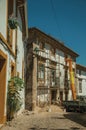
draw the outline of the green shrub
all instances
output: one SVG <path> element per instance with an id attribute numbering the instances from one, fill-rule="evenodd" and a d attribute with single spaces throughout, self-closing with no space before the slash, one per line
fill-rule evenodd
<path id="1" fill-rule="evenodd" d="M 18 26 L 19 26 L 18 20 L 16 18 L 10 17 L 8 20 L 8 24 L 11 29 L 16 29 L 17 27 Z"/>
<path id="2" fill-rule="evenodd" d="M 22 79 L 18 77 L 14 77 L 12 78 L 8 81 L 8 86 L 7 101 L 7 116 L 8 120 L 11 120 L 14 116 L 14 115 L 20 108 L 22 104 L 21 98 L 20 95 L 20 90 L 21 92 L 24 87 L 24 83 Z"/>

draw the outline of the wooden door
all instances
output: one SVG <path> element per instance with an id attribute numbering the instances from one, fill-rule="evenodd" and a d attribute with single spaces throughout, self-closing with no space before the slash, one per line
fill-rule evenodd
<path id="1" fill-rule="evenodd" d="M 51 93 L 51 99 L 52 101 L 56 101 L 56 97 L 57 91 L 56 90 L 52 90 Z"/>
<path id="2" fill-rule="evenodd" d="M 60 91 L 60 100 L 62 103 L 63 99 L 63 93 L 64 92 Z"/>
<path id="3" fill-rule="evenodd" d="M 3 124 L 6 120 L 6 116 L 4 116 L 5 114 L 4 115 L 5 109 L 5 98 L 6 92 L 5 94 L 6 90 L 5 91 L 6 87 L 6 66 L 7 62 L 6 64 L 6 59 L 2 58 L 4 57 L 0 55 L 0 124 Z"/>

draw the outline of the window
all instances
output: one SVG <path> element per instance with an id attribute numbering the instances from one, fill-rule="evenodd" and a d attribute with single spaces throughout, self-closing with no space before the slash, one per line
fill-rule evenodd
<path id="1" fill-rule="evenodd" d="M 79 70 L 79 75 L 81 75 L 81 70 Z"/>
<path id="2" fill-rule="evenodd" d="M 55 48 L 52 48 L 51 46 L 51 55 L 55 56 Z"/>
<path id="3" fill-rule="evenodd" d="M 44 71 L 45 73 L 44 65 L 43 64 L 39 64 L 38 69 L 38 78 L 45 80 L 44 79 L 45 76 Z"/>
<path id="4" fill-rule="evenodd" d="M 55 82 L 56 73 L 55 70 L 51 70 L 51 81 L 54 82 Z"/>
<path id="5" fill-rule="evenodd" d="M 79 80 L 79 93 L 82 93 L 82 80 Z"/>
<path id="6" fill-rule="evenodd" d="M 36 44 L 39 45 L 39 42 L 37 38 L 36 40 Z M 35 33 L 35 35 L 36 35 L 36 34 Z"/>
<path id="7" fill-rule="evenodd" d="M 40 45 L 40 49 L 42 49 L 43 51 L 45 44 L 41 42 L 40 41 L 39 47 Z"/>
<path id="8" fill-rule="evenodd" d="M 77 68 L 76 73 L 79 74 L 79 70 Z"/>
<path id="9" fill-rule="evenodd" d="M 82 75 L 86 76 L 86 72 L 84 71 L 82 71 Z"/>

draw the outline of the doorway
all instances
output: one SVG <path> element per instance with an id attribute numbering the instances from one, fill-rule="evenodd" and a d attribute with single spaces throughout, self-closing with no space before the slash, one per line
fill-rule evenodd
<path id="1" fill-rule="evenodd" d="M 63 91 L 60 91 L 60 100 L 62 103 L 63 99 Z"/>
<path id="2" fill-rule="evenodd" d="M 0 108 L 0 124 L 3 124 L 6 120 L 6 116 L 4 116 L 5 114 L 4 115 L 5 109 L 5 98 L 6 92 L 5 94 L 6 90 L 6 71 L 7 61 L 7 57 L 0 49 L 0 105 L 1 103 Z"/>
<path id="3" fill-rule="evenodd" d="M 52 90 L 51 93 L 51 104 L 53 101 L 57 101 L 56 100 L 57 91 L 56 90 Z"/>
<path id="4" fill-rule="evenodd" d="M 65 91 L 65 101 L 68 101 L 68 91 Z"/>

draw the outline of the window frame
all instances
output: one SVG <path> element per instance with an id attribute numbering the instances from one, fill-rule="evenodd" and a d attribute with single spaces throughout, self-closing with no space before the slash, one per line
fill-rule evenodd
<path id="1" fill-rule="evenodd" d="M 51 50 L 51 56 L 55 56 L 55 51 L 56 53 L 55 47 L 54 49 L 51 45 L 50 52 Z"/>
<path id="2" fill-rule="evenodd" d="M 45 46 L 45 43 L 41 42 L 39 44 L 39 48 L 42 50 L 44 50 Z"/>
<path id="3" fill-rule="evenodd" d="M 41 63 L 39 63 L 38 66 L 38 79 L 43 80 L 45 79 L 45 65 Z M 41 68 L 42 67 L 44 68 Z M 43 77 L 42 78 L 42 76 L 43 76 Z"/>
<path id="4" fill-rule="evenodd" d="M 54 82 L 55 82 L 56 75 L 56 71 L 53 69 L 51 69 L 51 81 Z M 53 72 L 54 72 L 54 73 L 53 74 Z"/>
<path id="5" fill-rule="evenodd" d="M 79 93 L 82 93 L 82 81 L 83 80 L 79 79 Z"/>

